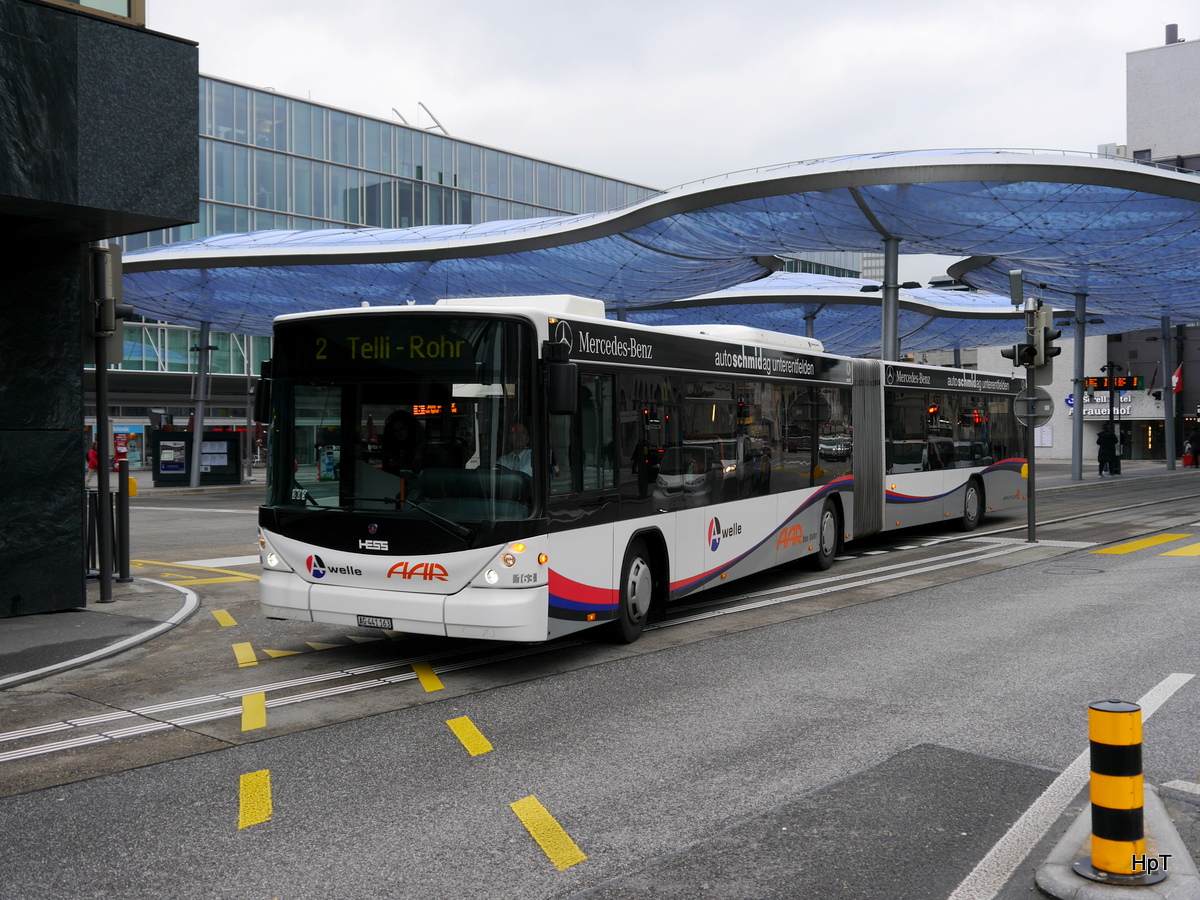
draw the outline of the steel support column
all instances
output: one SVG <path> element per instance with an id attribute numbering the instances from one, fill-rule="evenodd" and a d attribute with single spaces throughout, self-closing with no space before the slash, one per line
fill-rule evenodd
<path id="1" fill-rule="evenodd" d="M 208 393 L 209 360 L 210 346 L 210 322 L 202 322 L 200 327 L 198 353 L 198 369 L 193 421 L 190 473 L 190 487 L 199 487 L 206 404 Z"/>
<path id="2" fill-rule="evenodd" d="M 1165 314 L 1161 319 L 1161 332 L 1160 339 L 1162 350 L 1162 369 L 1165 374 L 1163 388 L 1164 414 L 1164 435 L 1166 467 L 1169 472 L 1175 470 L 1175 450 L 1176 446 L 1175 425 L 1175 404 L 1173 376 L 1177 366 L 1172 362 L 1172 348 L 1170 316 Z"/>
<path id="3" fill-rule="evenodd" d="M 897 361 L 900 357 L 900 342 L 898 328 L 899 302 L 899 284 L 898 261 L 900 239 L 888 237 L 884 239 L 884 283 L 882 289 L 882 307 L 881 358 L 886 361 Z"/>
<path id="4" fill-rule="evenodd" d="M 1072 392 L 1072 462 L 1071 477 L 1073 481 L 1081 481 L 1083 477 L 1083 420 L 1085 365 L 1086 313 L 1086 294 L 1078 293 L 1075 296 L 1075 334 L 1073 365 Z"/>

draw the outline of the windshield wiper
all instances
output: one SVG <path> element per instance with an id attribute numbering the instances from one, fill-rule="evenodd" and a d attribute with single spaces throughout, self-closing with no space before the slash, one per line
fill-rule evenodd
<path id="1" fill-rule="evenodd" d="M 475 532 L 471 529 L 433 511 L 422 504 L 412 499 L 397 495 L 393 497 L 353 497 L 345 498 L 349 501 L 370 502 L 393 504 L 399 509 L 408 504 L 427 515 L 433 523 L 452 535 L 468 542 L 473 537 Z"/>

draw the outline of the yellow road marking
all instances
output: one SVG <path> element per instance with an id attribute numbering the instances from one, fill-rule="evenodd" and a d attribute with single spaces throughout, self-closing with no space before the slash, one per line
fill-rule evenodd
<path id="1" fill-rule="evenodd" d="M 1167 534 L 1122 544 L 1091 552 L 1095 554 L 1108 555 L 1122 555 L 1166 543 L 1191 537 L 1191 534 Z"/>
<path id="2" fill-rule="evenodd" d="M 269 821 L 273 815 L 273 809 L 269 769 L 242 775 L 240 779 L 239 830 L 254 825 Z"/>
<path id="3" fill-rule="evenodd" d="M 261 580 L 259 575 L 232 570 L 216 568 L 193 566 L 184 564 L 143 560 L 131 560 L 131 566 L 142 568 L 147 565 L 160 566 L 167 566 L 173 569 L 185 569 L 200 572 L 210 572 L 232 577 L 225 578 L 199 579 L 189 575 L 170 572 L 162 572 L 160 577 L 178 579 L 188 579 L 187 584 L 205 584 L 228 583 L 250 580 Z"/>
<path id="4" fill-rule="evenodd" d="M 259 664 L 254 649 L 250 643 L 238 643 L 232 645 L 239 667 L 245 667 Z"/>
<path id="5" fill-rule="evenodd" d="M 494 749 L 492 745 L 467 716 L 464 716 L 445 721 L 471 755 L 476 756 L 489 752 Z"/>
<path id="6" fill-rule="evenodd" d="M 345 646 L 340 644 L 319 643 L 313 642 L 306 642 L 309 647 L 319 651 L 333 649 Z"/>
<path id="7" fill-rule="evenodd" d="M 227 577 L 204 579 L 190 578 L 186 576 L 174 576 L 177 578 L 181 578 L 180 583 L 186 585 L 197 585 L 231 583 L 237 583 L 252 580 L 259 580 L 259 576 L 255 575 L 247 575 L 238 577 Z"/>
<path id="8" fill-rule="evenodd" d="M 587 857 L 533 794 L 521 800 L 509 804 L 511 808 L 552 863 L 561 871 L 587 859 Z"/>
<path id="9" fill-rule="evenodd" d="M 188 569 L 206 572 L 215 572 L 242 577 L 254 577 L 246 573 L 240 572 L 233 570 L 219 568 L 196 566 L 186 564 L 145 560 L 133 560 L 130 562 L 160 566 L 166 566 L 178 569 Z"/>
<path id="10" fill-rule="evenodd" d="M 273 658 L 279 658 L 294 655 L 299 655 L 309 651 L 296 651 L 274 650 L 264 648 L 263 652 Z"/>
<path id="11" fill-rule="evenodd" d="M 222 627 L 236 626 L 237 622 L 233 618 L 226 610 L 216 610 L 211 613 Z"/>
<path id="12" fill-rule="evenodd" d="M 441 690 L 444 686 L 429 664 L 424 662 L 412 663 L 412 668 L 426 692 Z"/>
<path id="13" fill-rule="evenodd" d="M 384 639 L 380 637 L 364 637 L 352 635 L 347 635 L 348 638 L 356 643 L 360 643 L 374 642 L 382 640 Z"/>
<path id="14" fill-rule="evenodd" d="M 1200 556 L 1200 543 L 1189 545 L 1159 554 L 1162 556 L 1194 557 Z"/>
<path id="15" fill-rule="evenodd" d="M 247 731 L 265 727 L 266 721 L 265 691 L 251 694 L 244 695 L 242 699 L 242 731 Z"/>

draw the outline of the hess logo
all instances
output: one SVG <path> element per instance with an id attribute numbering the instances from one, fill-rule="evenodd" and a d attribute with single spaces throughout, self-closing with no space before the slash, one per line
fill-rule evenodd
<path id="1" fill-rule="evenodd" d="M 398 577 L 404 580 L 410 580 L 415 578 L 419 580 L 429 581 L 433 580 L 448 581 L 448 572 L 442 565 L 431 562 L 423 562 L 414 564 L 405 561 L 393 565 L 387 574 L 387 578 Z"/>
<path id="2" fill-rule="evenodd" d="M 740 523 L 734 523 L 724 528 L 721 525 L 718 518 L 713 517 L 708 524 L 707 533 L 707 540 L 710 551 L 715 552 L 718 548 L 722 539 L 741 534 L 742 530 Z"/>

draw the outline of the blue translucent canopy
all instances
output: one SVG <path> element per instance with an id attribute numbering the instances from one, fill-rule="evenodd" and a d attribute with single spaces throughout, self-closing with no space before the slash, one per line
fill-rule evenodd
<path id="1" fill-rule="evenodd" d="M 724 305 L 694 305 L 686 315 L 789 331 L 803 331 L 803 309 L 824 303 L 814 335 L 842 353 L 878 351 L 879 318 L 866 294 L 833 301 L 836 293 L 852 294 L 862 282 L 825 287 L 826 301 L 812 297 L 816 283 L 767 280 L 778 254 L 836 250 L 879 251 L 884 238 L 897 238 L 902 252 L 972 257 L 955 271 L 970 285 L 1007 295 L 1009 269 L 1023 269 L 1028 288 L 1060 308 L 1073 308 L 1075 293 L 1085 293 L 1088 312 L 1106 318 L 1101 332 L 1155 325 L 1162 314 L 1179 320 L 1200 318 L 1200 178 L 1130 161 L 1043 152 L 949 150 L 850 157 L 784 165 L 717 177 L 661 193 L 636 205 L 603 214 L 454 226 L 233 234 L 126 255 L 125 298 L 141 314 L 169 321 L 209 323 L 233 331 L 267 335 L 275 315 L 361 304 L 425 304 L 446 297 L 494 297 L 566 293 L 601 299 L 615 312 L 646 322 L 668 312 L 637 309 L 738 288 Z M 1005 336 L 995 341 L 980 316 L 1005 315 L 1005 299 L 963 292 L 908 292 L 899 330 L 904 351 L 1012 341 L 1012 325 L 999 326 Z"/>

